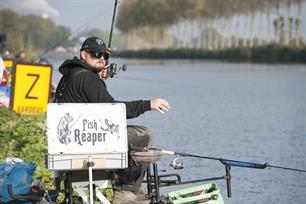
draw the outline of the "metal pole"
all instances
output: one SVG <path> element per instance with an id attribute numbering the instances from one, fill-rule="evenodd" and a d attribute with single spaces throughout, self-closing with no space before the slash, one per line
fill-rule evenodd
<path id="1" fill-rule="evenodd" d="M 231 167 L 229 166 L 225 166 L 227 179 L 226 178 L 227 188 L 228 197 L 230 198 L 232 196 L 231 187 L 231 178 L 230 171 Z"/>
<path id="2" fill-rule="evenodd" d="M 156 202 L 157 203 L 159 204 L 161 200 L 160 196 L 159 187 L 159 182 L 158 171 L 157 164 L 155 163 L 153 163 L 154 179 L 155 192 Z"/>
<path id="3" fill-rule="evenodd" d="M 152 186 L 152 182 L 151 178 L 152 178 L 151 172 L 151 168 L 150 163 L 147 168 L 147 189 L 149 198 L 151 201 L 152 195 L 152 191 L 153 193 Z"/>
<path id="4" fill-rule="evenodd" d="M 89 175 L 89 188 L 90 198 L 90 202 L 88 203 L 93 204 L 93 181 L 92 170 L 93 164 L 91 156 L 89 156 L 88 159 Z"/>
<path id="5" fill-rule="evenodd" d="M 114 7 L 112 20 L 110 33 L 108 47 L 109 49 L 111 46 L 112 36 L 113 30 L 113 26 L 115 18 L 117 5 L 118 1 L 119 0 L 115 0 L 115 2 Z"/>
<path id="6" fill-rule="evenodd" d="M 69 204 L 72 204 L 73 202 L 73 198 L 72 194 L 73 194 L 72 184 L 71 175 L 71 171 L 67 171 L 69 172 L 66 172 L 65 186 L 65 202 Z"/>

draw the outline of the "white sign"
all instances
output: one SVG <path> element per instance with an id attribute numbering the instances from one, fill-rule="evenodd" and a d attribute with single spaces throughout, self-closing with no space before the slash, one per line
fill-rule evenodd
<path id="1" fill-rule="evenodd" d="M 113 104 L 89 103 L 91 104 L 77 103 L 68 103 L 62 104 L 50 103 L 47 107 L 47 114 L 48 154 L 86 154 L 117 153 L 128 152 L 126 113 L 125 104 L 119 103 Z"/>

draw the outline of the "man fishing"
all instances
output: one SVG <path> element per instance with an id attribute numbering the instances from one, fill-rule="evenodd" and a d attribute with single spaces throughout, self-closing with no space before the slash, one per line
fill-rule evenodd
<path id="1" fill-rule="evenodd" d="M 125 103 L 126 107 L 126 114 L 128 119 L 137 117 L 147 111 L 156 110 L 163 114 L 170 109 L 169 103 L 165 100 L 161 98 L 157 98 L 152 100 L 122 101 L 115 100 L 108 92 L 106 86 L 105 81 L 100 78 L 98 74 L 100 71 L 104 70 L 107 64 L 111 53 L 102 39 L 95 37 L 90 37 L 85 40 L 82 45 L 80 51 L 80 58 L 76 57 L 70 60 L 66 60 L 59 68 L 60 73 L 63 75 L 57 87 L 55 97 L 55 102 L 60 103 Z M 141 165 L 131 164 L 130 168 L 117 171 L 119 178 L 114 187 L 114 199 L 113 203 L 144 203 L 137 196 L 143 178 L 147 168 L 147 165 Z M 152 135 L 148 128 L 140 126 L 128 126 L 128 143 L 130 148 L 141 148 L 150 147 L 152 140 Z"/>

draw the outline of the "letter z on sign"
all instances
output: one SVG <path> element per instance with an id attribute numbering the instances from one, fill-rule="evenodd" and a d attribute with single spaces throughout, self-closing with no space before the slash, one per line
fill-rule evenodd
<path id="1" fill-rule="evenodd" d="M 42 112 L 46 112 L 46 108 L 49 98 L 52 69 L 52 66 L 47 66 L 35 64 L 17 64 L 15 68 L 15 75 L 13 83 L 14 88 L 13 99 L 13 110 L 17 112 L 21 109 L 16 108 L 19 106 L 43 107 Z M 22 111 L 21 114 L 29 115 L 34 113 L 30 112 Z"/>

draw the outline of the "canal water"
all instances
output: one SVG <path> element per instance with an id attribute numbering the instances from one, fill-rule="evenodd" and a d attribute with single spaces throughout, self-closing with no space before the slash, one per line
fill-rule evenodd
<path id="1" fill-rule="evenodd" d="M 120 64 L 126 63 L 128 67 L 127 72 L 120 72 L 113 78 L 107 81 L 108 89 L 117 100 L 126 100 L 149 99 L 160 97 L 167 99 L 171 106 L 171 111 L 163 115 L 156 112 L 146 113 L 136 119 L 128 120 L 128 124 L 140 124 L 151 128 L 154 133 L 154 147 L 180 152 L 213 157 L 261 163 L 267 162 L 272 165 L 303 169 L 306 169 L 306 65 L 226 63 L 215 61 L 161 60 L 142 60 L 114 59 L 111 61 Z M 272 168 L 263 170 L 232 167 L 232 197 L 227 199 L 226 184 L 223 180 L 215 181 L 220 188 L 225 203 L 230 204 L 250 203 L 255 204 L 267 203 L 271 204 L 306 203 L 306 173 L 301 173 Z M 184 180 L 223 176 L 225 172 L 223 165 L 217 161 L 192 158 L 179 158 L 186 168 L 178 172 L 170 168 L 169 164 L 174 158 L 170 156 L 163 156 L 159 163 L 159 170 L 164 170 L 168 173 L 179 173 Z M 162 193 L 166 194 L 170 192 L 199 184 L 162 188 Z M 54 62 L 53 83 L 57 84 L 60 76 L 56 70 L 60 62 Z"/>

